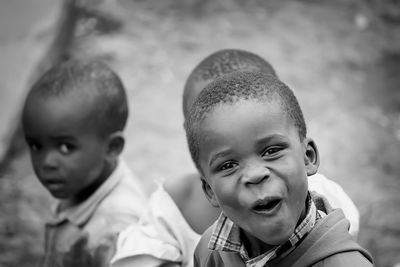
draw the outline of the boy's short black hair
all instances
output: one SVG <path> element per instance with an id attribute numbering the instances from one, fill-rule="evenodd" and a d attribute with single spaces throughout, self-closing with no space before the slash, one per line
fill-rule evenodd
<path id="1" fill-rule="evenodd" d="M 223 105 L 231 105 L 243 100 L 248 100 L 257 102 L 266 103 L 273 101 L 279 103 L 282 109 L 293 122 L 298 131 L 300 140 L 303 140 L 307 134 L 306 126 L 302 111 L 296 98 L 292 90 L 275 76 L 269 75 L 262 72 L 238 71 L 217 78 L 202 90 L 190 109 L 189 118 L 185 123 L 185 127 L 189 149 L 193 160 L 201 174 L 201 170 L 199 164 L 199 144 L 201 137 L 199 135 L 201 123 L 216 106 Z"/>
<path id="2" fill-rule="evenodd" d="M 122 131 L 125 127 L 128 116 L 128 106 L 126 93 L 122 82 L 117 74 L 106 64 L 102 62 L 93 60 L 88 61 L 73 59 L 56 64 L 35 82 L 28 95 L 28 98 L 33 95 L 44 98 L 61 97 L 71 94 L 78 93 L 85 97 L 89 97 L 95 100 L 93 110 L 93 117 L 100 134 L 108 134 L 117 131 Z"/>
<path id="3" fill-rule="evenodd" d="M 222 75 L 228 74 L 232 72 L 241 70 L 244 71 L 259 71 L 271 75 L 276 76 L 276 73 L 271 64 L 261 57 L 253 53 L 244 50 L 234 49 L 224 49 L 215 52 L 205 58 L 193 69 L 186 82 L 184 88 L 183 99 L 186 99 L 187 96 L 193 89 L 198 82 L 209 82 Z M 189 110 L 188 103 L 183 102 L 183 110 L 185 117 Z"/>

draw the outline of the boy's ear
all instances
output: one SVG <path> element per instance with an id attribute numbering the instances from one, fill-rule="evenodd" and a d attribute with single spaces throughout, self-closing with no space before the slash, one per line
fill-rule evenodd
<path id="1" fill-rule="evenodd" d="M 208 200 L 214 208 L 219 208 L 219 205 L 215 197 L 214 193 L 211 188 L 207 181 L 206 180 L 203 176 L 201 176 L 202 186 L 202 188 Z"/>
<path id="2" fill-rule="evenodd" d="M 313 174 L 317 173 L 319 166 L 320 163 L 319 154 L 317 147 L 314 141 L 310 138 L 306 137 L 304 141 L 305 147 L 305 153 L 304 157 L 307 174 L 309 176 L 313 175 Z"/>
<path id="3" fill-rule="evenodd" d="M 109 135 L 108 140 L 107 155 L 114 158 L 118 157 L 121 154 L 124 147 L 125 141 L 124 137 L 121 131 L 117 131 Z"/>

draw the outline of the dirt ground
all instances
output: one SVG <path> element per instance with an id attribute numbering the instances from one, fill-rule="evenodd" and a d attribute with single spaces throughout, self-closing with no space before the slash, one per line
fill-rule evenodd
<path id="1" fill-rule="evenodd" d="M 131 108 L 130 119 L 126 130 L 127 144 L 124 155 L 133 170 L 141 178 L 146 191 L 151 191 L 153 179 L 160 177 L 172 179 L 194 170 L 187 148 L 182 124 L 181 97 L 185 79 L 197 63 L 210 53 L 222 48 L 239 48 L 255 52 L 269 61 L 275 68 L 279 76 L 295 91 L 303 108 L 309 129 L 309 134 L 317 143 L 321 156 L 320 172 L 340 184 L 356 203 L 362 215 L 359 242 L 373 253 L 377 267 L 394 266 L 400 262 L 400 114 L 400 27 L 398 13 L 376 1 L 347 0 L 325 1 L 302 0 L 294 1 L 237 1 L 233 0 L 203 1 L 110 0 L 97 7 L 95 15 L 80 20 L 71 54 L 76 57 L 100 57 L 108 62 L 121 76 L 128 92 Z M 43 223 L 48 216 L 49 196 L 33 176 L 27 154 L 23 153 L 2 176 L 0 183 L 0 266 L 33 266 L 43 252 Z M 0 106 L 7 105 L 6 98 L 0 98 Z"/>

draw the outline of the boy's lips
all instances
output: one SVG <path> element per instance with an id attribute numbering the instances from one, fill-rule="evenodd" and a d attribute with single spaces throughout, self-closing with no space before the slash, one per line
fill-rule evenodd
<path id="1" fill-rule="evenodd" d="M 278 197 L 266 197 L 262 199 L 258 199 L 252 206 L 252 209 L 255 213 L 265 215 L 271 215 L 275 213 L 281 206 L 282 202 L 282 198 Z"/>
<path id="2" fill-rule="evenodd" d="M 65 185 L 65 181 L 61 179 L 57 179 L 59 178 L 55 179 L 47 179 L 42 182 L 49 188 L 59 188 L 64 186 Z"/>

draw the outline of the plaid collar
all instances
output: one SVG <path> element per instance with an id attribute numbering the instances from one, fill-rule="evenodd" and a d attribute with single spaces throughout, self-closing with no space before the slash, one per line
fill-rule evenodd
<path id="1" fill-rule="evenodd" d="M 307 194 L 307 213 L 304 219 L 296 228 L 294 232 L 288 240 L 284 244 L 274 247 L 268 251 L 254 258 L 250 259 L 246 250 L 240 238 L 240 228 L 222 213 L 216 222 L 213 232 L 208 245 L 208 249 L 239 253 L 242 258 L 245 262 L 247 267 L 260 267 L 265 265 L 269 261 L 277 257 L 285 256 L 286 255 L 293 250 L 306 234 L 310 232 L 314 226 L 317 220 L 319 220 L 324 215 L 316 211 L 316 207 L 311 197 L 310 193 Z"/>

